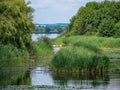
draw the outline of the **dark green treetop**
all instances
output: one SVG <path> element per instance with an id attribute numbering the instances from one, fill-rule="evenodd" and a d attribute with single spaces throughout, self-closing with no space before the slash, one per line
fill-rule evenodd
<path id="1" fill-rule="evenodd" d="M 29 47 L 31 42 L 31 35 L 33 31 L 34 29 L 35 31 L 34 24 L 32 22 L 32 17 L 33 19 L 32 15 L 33 9 L 27 5 L 29 4 L 24 2 L 26 1 L 22 0 L 0 0 L 0 44 L 11 44 L 19 48 L 25 47 Z"/>

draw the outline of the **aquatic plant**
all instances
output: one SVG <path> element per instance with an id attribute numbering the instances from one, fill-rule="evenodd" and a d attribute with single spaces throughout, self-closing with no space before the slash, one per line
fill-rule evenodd
<path id="1" fill-rule="evenodd" d="M 64 71 L 69 72 L 99 72 L 101 73 L 108 70 L 109 66 L 109 61 L 108 57 L 107 57 L 103 55 L 99 55 L 95 53 L 95 52 L 84 47 L 67 47 L 62 49 L 56 54 L 55 55 L 52 60 L 51 63 L 53 70 L 61 71 L 66 72 Z"/>
<path id="2" fill-rule="evenodd" d="M 65 45 L 74 45 L 74 44 L 76 45 L 79 44 L 77 45 L 81 44 L 79 45 L 84 44 L 89 44 L 87 45 L 91 44 L 98 47 L 102 47 L 115 48 L 119 48 L 120 46 L 120 38 L 107 37 L 103 37 L 91 36 L 72 36 L 68 37 L 61 37 L 56 39 L 55 42 L 58 43 L 56 42 L 61 42 Z"/>

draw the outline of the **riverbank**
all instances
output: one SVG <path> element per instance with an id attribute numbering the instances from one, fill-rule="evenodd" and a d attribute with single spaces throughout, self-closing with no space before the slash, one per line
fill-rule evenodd
<path id="1" fill-rule="evenodd" d="M 60 65 L 59 67 L 63 67 L 61 65 L 63 65 L 67 62 L 65 62 L 66 59 L 69 63 L 72 62 L 73 65 L 75 62 L 76 62 L 74 58 L 77 58 L 75 57 L 80 56 L 80 58 L 84 58 L 83 60 L 85 64 L 86 62 L 90 64 L 90 54 L 92 54 L 93 52 L 97 55 L 98 58 L 96 59 L 100 59 L 101 58 L 103 60 L 100 55 L 108 57 L 109 61 L 109 63 L 105 64 L 102 62 L 101 62 L 101 65 L 100 65 L 99 65 L 99 68 L 102 65 L 105 66 L 102 68 L 108 67 L 109 65 L 109 67 L 108 71 L 112 71 L 119 70 L 120 68 L 119 66 L 120 64 L 118 63 L 120 58 L 119 56 L 120 50 L 120 45 L 119 41 L 120 43 L 120 38 L 111 38 L 113 37 L 109 38 L 105 37 L 87 36 L 74 36 L 66 37 L 62 36 L 64 37 L 60 37 L 54 40 L 54 43 L 57 44 L 62 44 L 60 45 L 64 46 L 62 50 L 58 53 L 60 54 L 55 55 L 55 56 L 52 63 L 53 67 L 54 68 L 58 69 L 58 66 L 59 65 Z M 63 60 L 63 58 L 65 59 L 64 62 L 61 61 L 62 64 L 60 64 L 60 61 L 58 60 Z M 77 55 L 73 55 L 78 52 L 76 51 L 80 52 Z M 78 55 L 80 53 L 84 54 L 82 56 Z M 72 64 L 67 65 L 65 66 L 66 68 Z M 71 52 L 69 47 L 73 48 Z M 74 59 L 73 62 L 71 60 L 71 58 Z M 88 58 L 88 60 L 85 60 L 85 58 Z M 117 58 L 118 62 L 115 61 Z M 87 50 L 85 54 L 85 52 L 86 48 Z M 98 70 L 96 68 L 94 69 Z M 77 49 L 74 48 L 76 48 L 77 46 Z M 83 48 L 85 49 L 80 49 Z M 96 57 L 96 56 L 92 56 L 95 57 Z M 98 61 L 99 64 L 100 64 L 100 61 L 99 63 Z M 62 51 L 63 49 L 63 53 Z M 57 68 L 56 66 L 57 64 Z M 71 66 L 73 67 L 75 67 L 73 66 Z M 98 57 L 99 56 L 101 57 Z M 76 64 L 75 66 L 76 67 Z M 98 65 L 97 67 L 98 68 Z"/>
<path id="2" fill-rule="evenodd" d="M 53 54 L 52 44 L 50 39 L 46 37 L 44 37 L 35 42 L 32 42 L 32 43 L 29 49 L 23 48 L 18 48 L 10 44 L 6 45 L 0 45 L 0 71 L 3 72 L 9 69 L 11 69 L 15 67 L 24 67 L 24 66 L 28 67 L 32 65 L 36 65 L 36 63 L 43 65 L 41 64 L 43 64 L 40 59 L 43 57 L 45 57 Z"/>
<path id="3" fill-rule="evenodd" d="M 32 42 L 32 43 L 29 49 L 23 48 L 18 48 L 10 44 L 6 45 L 0 45 L 0 82 L 1 80 L 0 85 L 10 85 L 16 83 L 18 81 L 19 83 L 19 78 L 23 77 L 25 76 L 27 71 L 32 65 L 35 66 L 40 65 L 44 65 L 49 64 L 48 59 L 46 60 L 40 59 L 44 57 L 53 55 L 53 51 L 52 44 L 50 39 L 46 37 L 43 37 L 41 38 L 37 41 L 36 42 Z M 17 69 L 18 67 L 18 71 Z"/>

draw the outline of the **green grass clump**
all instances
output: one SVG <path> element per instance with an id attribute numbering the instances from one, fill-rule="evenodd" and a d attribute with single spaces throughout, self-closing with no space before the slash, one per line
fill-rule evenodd
<path id="1" fill-rule="evenodd" d="M 120 38 L 107 37 L 103 37 L 91 36 L 72 36 L 68 37 L 61 37 L 56 39 L 55 42 L 58 42 L 56 41 L 61 42 L 65 45 L 73 45 L 79 42 L 79 44 L 82 43 L 83 44 L 84 43 L 88 44 L 92 44 L 98 47 L 102 47 L 113 48 L 119 48 L 120 46 Z"/>
<path id="2" fill-rule="evenodd" d="M 42 38 L 39 38 L 37 42 L 33 42 L 31 46 L 31 50 L 30 48 L 31 55 L 37 57 L 37 58 L 45 56 L 49 56 L 48 55 L 53 53 L 52 44 L 51 40 L 49 38 L 45 37 L 40 37 Z"/>
<path id="3" fill-rule="evenodd" d="M 106 56 L 102 55 L 99 55 L 97 54 L 93 51 L 83 47 L 67 47 L 62 49 L 53 57 L 53 58 L 51 62 L 53 69 L 57 69 L 58 71 L 62 71 L 77 72 L 100 72 L 107 71 L 109 66 L 109 60 Z"/>
<path id="4" fill-rule="evenodd" d="M 0 45 L 0 70 L 2 70 L 6 69 L 10 67 L 20 66 L 24 66 L 29 58 L 29 55 L 26 49 L 17 49 L 19 48 L 12 46 L 14 45 Z"/>

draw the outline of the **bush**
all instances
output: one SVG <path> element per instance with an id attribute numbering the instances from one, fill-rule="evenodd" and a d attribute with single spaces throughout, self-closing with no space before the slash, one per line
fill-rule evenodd
<path id="1" fill-rule="evenodd" d="M 42 43 L 45 44 L 50 48 L 52 48 L 52 43 L 50 38 L 43 36 L 45 37 L 42 37 L 38 38 L 38 43 Z"/>
<path id="2" fill-rule="evenodd" d="M 39 38 L 37 42 L 33 42 L 31 45 L 31 47 L 29 51 L 31 55 L 31 56 L 35 56 L 37 58 L 44 56 L 46 56 L 53 53 L 52 47 L 52 43 L 50 39 L 47 37 L 43 37 Z"/>

